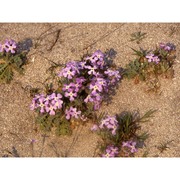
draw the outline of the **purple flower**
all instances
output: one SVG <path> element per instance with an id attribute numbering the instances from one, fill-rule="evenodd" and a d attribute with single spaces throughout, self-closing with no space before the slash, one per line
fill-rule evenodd
<path id="1" fill-rule="evenodd" d="M 62 90 L 64 91 L 68 91 L 68 93 L 71 89 L 71 84 L 67 85 L 68 84 L 64 84 Z"/>
<path id="2" fill-rule="evenodd" d="M 118 81 L 122 78 L 121 77 L 119 73 L 119 71 L 114 71 L 109 69 L 103 73 L 107 74 L 110 79 L 109 80 L 109 85 L 113 85 Z"/>
<path id="3" fill-rule="evenodd" d="M 55 94 L 57 93 L 52 93 L 50 96 L 51 99 L 56 101 L 62 98 L 62 95 L 59 93 Z"/>
<path id="4" fill-rule="evenodd" d="M 130 147 L 130 145 L 131 141 L 127 141 L 122 143 L 122 147 Z"/>
<path id="5" fill-rule="evenodd" d="M 111 153 L 107 152 L 105 153 L 107 154 L 102 154 L 102 158 L 103 157 L 107 158 L 114 157 Z"/>
<path id="6" fill-rule="evenodd" d="M 102 92 L 102 90 L 103 90 L 101 85 L 97 82 L 95 84 L 94 82 L 90 84 L 89 89 L 92 90 L 92 93 L 96 93 L 97 91 Z"/>
<path id="7" fill-rule="evenodd" d="M 89 60 L 91 63 L 95 63 L 97 61 L 97 57 L 95 60 L 93 56 L 88 56 L 84 59 L 87 61 Z"/>
<path id="8" fill-rule="evenodd" d="M 80 61 L 79 64 L 79 69 L 85 69 L 86 63 L 86 61 Z"/>
<path id="9" fill-rule="evenodd" d="M 158 56 L 155 56 L 153 59 L 153 63 L 154 61 L 157 65 L 160 61 L 160 58 L 159 60 Z"/>
<path id="10" fill-rule="evenodd" d="M 79 118 L 79 117 L 81 113 L 81 111 L 77 111 L 77 108 L 73 108 L 72 105 L 68 111 L 67 108 L 65 112 L 66 116 L 67 121 L 68 120 L 72 117 L 75 117 L 76 119 Z"/>
<path id="11" fill-rule="evenodd" d="M 96 51 L 92 54 L 93 60 L 91 60 L 92 63 L 98 65 L 100 68 L 101 69 L 104 67 L 105 63 L 104 58 L 104 54 L 99 50 Z"/>
<path id="12" fill-rule="evenodd" d="M 111 146 L 108 148 L 112 151 L 110 152 L 115 154 L 113 155 L 118 155 L 119 151 L 118 153 L 118 147 Z"/>
<path id="13" fill-rule="evenodd" d="M 95 111 L 100 109 L 100 102 L 98 101 L 94 101 L 94 109 Z"/>
<path id="14" fill-rule="evenodd" d="M 118 127 L 118 122 L 115 116 L 107 116 L 107 117 L 101 120 L 99 127 L 101 129 L 108 128 L 106 129 L 111 130 L 112 135 L 116 135 L 116 131 Z"/>
<path id="15" fill-rule="evenodd" d="M 79 62 L 73 61 L 69 61 L 66 65 L 67 68 L 70 68 L 78 73 L 79 73 L 79 68 L 78 70 Z"/>
<path id="16" fill-rule="evenodd" d="M 30 143 L 34 143 L 38 141 L 34 139 L 33 139 L 29 140 L 32 142 Z"/>
<path id="17" fill-rule="evenodd" d="M 62 96 L 60 93 L 53 93 L 50 95 L 44 96 L 43 94 L 37 95 L 36 94 L 34 99 L 33 97 L 32 104 L 30 105 L 30 109 L 34 110 L 35 109 L 39 107 L 40 107 L 40 112 L 42 113 L 46 112 L 45 111 L 51 115 L 55 115 L 55 110 L 63 108 L 62 107 L 63 101 L 61 100 Z"/>
<path id="18" fill-rule="evenodd" d="M 49 95 L 48 99 L 52 100 L 51 101 L 51 103 L 48 102 L 50 101 L 46 101 L 46 105 L 51 104 L 54 106 L 56 107 L 54 108 L 61 109 L 62 107 L 63 101 L 61 100 L 62 96 L 60 93 L 55 94 L 57 93 L 51 93 L 53 94 Z"/>
<path id="19" fill-rule="evenodd" d="M 5 49 L 6 52 L 12 52 L 10 53 L 14 54 L 17 46 L 16 42 L 13 40 L 6 40 L 5 43 L 6 48 Z"/>
<path id="20" fill-rule="evenodd" d="M 136 147 L 136 142 L 131 140 L 129 141 L 127 141 L 122 143 L 122 147 L 128 147 L 130 149 L 131 153 L 134 153 L 138 151 Z"/>
<path id="21" fill-rule="evenodd" d="M 76 71 L 71 69 L 72 68 L 67 67 L 63 69 L 62 69 L 58 75 L 59 77 L 64 76 L 62 77 L 67 77 L 68 79 L 72 79 L 72 78 L 76 73 Z"/>
<path id="22" fill-rule="evenodd" d="M 51 95 L 47 95 L 44 100 L 46 105 L 48 103 L 50 103 L 48 102 L 52 99 Z"/>
<path id="23" fill-rule="evenodd" d="M 153 62 L 154 56 L 154 54 L 150 54 L 146 55 L 146 57 L 148 60 L 148 62 Z"/>
<path id="24" fill-rule="evenodd" d="M 43 113 L 45 112 L 45 108 L 44 110 L 45 106 L 44 102 L 45 98 L 44 97 L 40 97 L 38 100 L 39 102 L 40 103 L 36 105 L 39 107 L 40 107 L 40 112 Z"/>
<path id="25" fill-rule="evenodd" d="M 43 94 L 38 94 L 40 95 L 35 95 L 35 97 L 34 97 L 30 106 L 30 109 L 33 110 L 34 110 L 40 107 L 40 112 L 43 113 L 44 111 L 45 105 L 44 101 L 45 103 L 45 99 Z"/>
<path id="26" fill-rule="evenodd" d="M 105 87 L 107 86 L 107 81 L 103 78 L 97 78 L 97 83 L 102 86 Z"/>
<path id="27" fill-rule="evenodd" d="M 38 94 L 34 96 L 36 97 L 32 99 L 37 100 L 42 97 L 46 97 L 45 96 L 44 94 Z"/>
<path id="28" fill-rule="evenodd" d="M 46 107 L 46 112 L 47 112 L 51 115 L 55 115 L 55 110 L 58 108 L 56 106 L 52 104 L 50 104 L 46 105 L 45 109 Z"/>
<path id="29" fill-rule="evenodd" d="M 70 90 L 68 91 L 70 92 L 65 92 L 65 97 L 69 97 L 70 101 L 74 101 L 74 98 L 77 97 L 77 93 L 75 91 L 74 93 L 72 89 Z"/>
<path id="30" fill-rule="evenodd" d="M 96 92 L 92 93 L 91 94 L 93 98 L 95 102 L 96 101 L 100 102 L 102 100 L 102 96 Z"/>
<path id="31" fill-rule="evenodd" d="M 96 58 L 100 59 L 104 58 L 104 53 L 100 50 L 96 50 L 92 55 L 94 57 L 98 57 Z"/>
<path id="32" fill-rule="evenodd" d="M 77 108 L 73 108 L 72 118 L 73 117 L 77 118 L 75 119 L 79 118 L 80 114 L 81 116 L 81 111 L 77 111 Z"/>
<path id="33" fill-rule="evenodd" d="M 91 131 L 97 131 L 99 129 L 98 125 L 94 124 L 91 128 Z"/>
<path id="34" fill-rule="evenodd" d="M 75 61 L 71 61 L 67 63 L 65 68 L 62 69 L 58 75 L 59 77 L 63 77 L 61 76 L 66 77 L 69 79 L 71 79 L 77 74 L 79 74 L 79 68 L 78 70 L 79 64 L 79 63 Z"/>
<path id="35" fill-rule="evenodd" d="M 77 83 L 70 83 L 71 87 L 71 89 L 72 89 L 76 92 L 80 91 L 78 90 L 83 86 L 81 84 Z"/>
<path id="36" fill-rule="evenodd" d="M 114 157 L 118 155 L 119 153 L 118 147 L 116 147 L 113 145 L 109 145 L 108 147 L 107 145 L 106 152 L 106 153 L 101 156 L 103 157 Z"/>
<path id="37" fill-rule="evenodd" d="M 160 61 L 161 60 L 157 57 L 159 56 L 155 56 L 154 54 L 148 54 L 150 55 L 146 55 L 146 57 L 148 60 L 148 62 L 155 62 L 157 65 Z"/>
<path id="38" fill-rule="evenodd" d="M 97 68 L 97 66 L 92 66 L 94 67 L 90 66 L 86 66 L 86 69 L 89 69 L 88 74 L 91 75 L 91 74 L 95 75 L 96 73 L 96 71 L 95 71 Z"/>
<path id="39" fill-rule="evenodd" d="M 85 103 L 92 102 L 94 101 L 90 93 L 84 100 Z"/>
<path id="40" fill-rule="evenodd" d="M 168 51 L 175 50 L 175 45 L 170 43 L 165 43 L 167 44 L 163 43 L 159 43 L 161 44 L 159 45 L 161 49 L 165 49 L 163 50 Z"/>
<path id="41" fill-rule="evenodd" d="M 62 107 L 63 101 L 61 100 L 55 100 L 57 101 L 53 100 L 52 103 L 57 109 L 61 109 Z"/>
<path id="42" fill-rule="evenodd" d="M 76 78 L 76 83 L 81 84 L 87 80 L 83 77 L 78 77 L 80 78 Z"/>
<path id="43" fill-rule="evenodd" d="M 66 115 L 66 119 L 69 120 L 70 119 L 73 112 L 73 107 L 69 107 L 71 108 L 68 110 L 66 109 L 65 113 Z"/>

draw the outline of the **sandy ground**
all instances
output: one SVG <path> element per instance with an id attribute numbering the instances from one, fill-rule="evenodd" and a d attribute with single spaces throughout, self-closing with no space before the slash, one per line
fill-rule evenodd
<path id="1" fill-rule="evenodd" d="M 139 109 L 140 113 L 142 114 L 151 109 L 158 109 L 153 118 L 148 122 L 142 125 L 142 131 L 149 131 L 150 137 L 146 142 L 146 146 L 137 153 L 137 156 L 142 156 L 144 152 L 148 151 L 148 157 L 180 157 L 180 110 L 179 112 L 180 101 L 180 24 L 167 24 L 123 23 L 125 24 L 117 23 L 104 23 L 92 24 L 84 23 L 80 24 L 70 23 L 58 23 L 54 24 L 50 23 L 42 24 L 0 24 L 0 40 L 7 38 L 12 38 L 19 42 L 29 37 L 35 44 L 40 36 L 39 46 L 36 49 L 32 46 L 29 56 L 30 63 L 25 68 L 25 75 L 21 76 L 15 73 L 14 79 L 10 85 L 2 84 L 0 86 L 0 156 L 5 155 L 15 147 L 20 157 L 60 157 L 64 156 L 73 157 L 90 157 L 94 156 L 99 137 L 90 131 L 91 123 L 84 127 L 79 127 L 71 137 L 57 137 L 51 133 L 44 136 L 36 127 L 34 121 L 35 113 L 29 110 L 29 106 L 31 99 L 24 88 L 29 85 L 33 87 L 42 87 L 41 83 L 48 77 L 46 71 L 50 66 L 49 60 L 63 63 L 69 60 L 78 60 L 86 51 L 92 52 L 98 49 L 104 50 L 112 48 L 117 52 L 114 62 L 119 66 L 124 67 L 133 57 L 131 47 L 137 49 L 139 46 L 144 48 L 153 49 L 158 42 L 171 42 L 175 44 L 177 48 L 177 56 L 174 68 L 175 72 L 173 80 L 161 79 L 161 94 L 147 93 L 144 92 L 145 85 L 142 83 L 134 86 L 133 81 L 123 80 L 117 90 L 117 94 L 113 99 L 111 105 L 102 107 L 103 111 L 107 111 L 111 115 L 127 110 L 132 110 Z M 140 44 L 130 41 L 130 34 L 139 31 L 147 33 L 146 37 Z M 158 144 L 173 140 L 168 149 L 162 153 L 157 149 Z M 54 47 L 50 50 L 52 44 L 56 37 L 56 32 L 60 29 L 60 35 L 58 40 Z M 31 138 L 36 140 L 32 151 Z M 73 140 L 78 136 L 76 143 L 72 144 Z M 174 33 L 170 36 L 172 29 Z"/>

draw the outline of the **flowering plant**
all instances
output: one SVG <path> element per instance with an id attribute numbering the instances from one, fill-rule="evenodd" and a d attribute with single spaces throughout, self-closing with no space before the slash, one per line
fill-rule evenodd
<path id="1" fill-rule="evenodd" d="M 113 116 L 106 116 L 102 118 L 100 122 L 93 125 L 91 129 L 92 132 L 96 132 L 101 136 L 102 140 L 100 147 L 101 152 L 98 154 L 102 157 L 120 157 L 118 156 L 125 157 L 134 156 L 134 155 L 138 150 L 138 144 L 144 144 L 145 139 L 148 137 L 148 133 L 144 133 L 140 135 L 138 134 L 138 130 L 141 128 L 140 123 L 145 122 L 148 120 L 143 120 L 149 118 L 156 111 L 154 110 L 150 110 L 144 114 L 141 118 L 138 111 L 130 112 L 124 112 L 119 115 Z"/>
<path id="2" fill-rule="evenodd" d="M 172 66 L 174 62 L 176 49 L 174 45 L 170 43 L 160 43 L 158 48 L 157 46 L 155 50 L 149 51 L 141 49 L 138 51 L 133 49 L 134 52 L 137 57 L 135 60 L 130 62 L 126 67 L 124 71 L 124 76 L 128 78 L 129 79 L 134 78 L 136 84 L 139 83 L 139 80 L 146 81 L 149 86 L 152 86 L 148 89 L 151 90 L 157 90 L 158 87 L 159 89 L 158 76 L 163 75 L 167 78 L 169 78 L 173 77 L 173 70 Z"/>
<path id="3" fill-rule="evenodd" d="M 43 129 L 50 130 L 54 126 L 58 127 L 57 130 L 58 134 L 69 134 L 71 131 L 72 122 L 84 122 L 88 119 L 93 119 L 94 111 L 99 110 L 102 103 L 107 100 L 111 93 L 114 88 L 120 80 L 121 78 L 119 71 L 112 68 L 112 64 L 107 59 L 105 54 L 99 50 L 97 50 L 90 56 L 83 57 L 81 61 L 69 61 L 60 71 L 57 75 L 59 78 L 59 84 L 57 89 L 53 92 L 45 94 L 38 94 L 33 98 L 31 106 L 31 110 L 36 110 L 39 114 L 38 122 L 43 126 Z M 65 124 L 68 131 L 64 131 L 60 130 L 65 127 L 62 126 L 62 122 Z"/>
<path id="4" fill-rule="evenodd" d="M 22 74 L 23 73 L 23 69 L 22 67 L 26 62 L 26 52 L 23 52 L 18 49 L 18 43 L 11 39 L 10 40 L 6 39 L 4 43 L 0 43 L 0 81 L 5 81 L 6 83 L 10 83 L 10 82 L 13 78 L 13 71 L 15 70 Z"/>

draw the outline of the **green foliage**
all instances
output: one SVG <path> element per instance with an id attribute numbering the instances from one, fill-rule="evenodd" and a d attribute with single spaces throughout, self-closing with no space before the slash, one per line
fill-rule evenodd
<path id="1" fill-rule="evenodd" d="M 61 112 L 57 113 L 55 114 L 57 115 L 50 115 L 47 113 L 43 114 L 39 114 L 36 119 L 36 121 L 39 125 L 40 123 L 40 129 L 44 131 L 45 132 L 49 132 L 53 129 L 51 128 L 55 128 L 56 134 L 59 135 L 71 135 L 72 131 L 70 125 L 71 125 L 70 122 L 65 119 L 64 116 L 61 115 Z"/>
<path id="2" fill-rule="evenodd" d="M 172 142 L 174 141 L 172 140 L 170 141 L 169 141 L 161 143 L 159 144 L 161 145 L 157 146 L 157 149 L 162 153 L 169 148 L 168 145 Z"/>
<path id="3" fill-rule="evenodd" d="M 6 149 L 5 148 L 5 152 L 9 153 L 2 156 L 3 157 L 20 157 L 20 156 L 16 148 L 13 146 L 11 151 L 10 151 Z"/>
<path id="4" fill-rule="evenodd" d="M 141 123 L 147 122 L 147 119 L 152 117 L 152 114 L 157 111 L 155 110 L 149 110 L 149 111 L 145 113 L 141 118 L 139 112 L 140 111 L 128 112 L 122 112 L 121 114 L 117 114 L 116 117 L 116 118 L 118 121 L 119 126 L 116 132 L 116 135 L 112 135 L 111 132 L 108 131 L 103 129 L 104 130 L 100 130 L 99 134 L 101 137 L 104 143 L 102 145 L 101 149 L 104 150 L 107 146 L 108 144 L 112 144 L 118 147 L 122 144 L 123 141 L 128 141 L 132 139 L 142 144 L 143 144 L 145 140 L 149 137 L 149 134 L 146 132 L 141 133 L 143 134 L 139 134 L 138 131 L 139 130 L 141 129 Z"/>
<path id="5" fill-rule="evenodd" d="M 147 38 L 144 36 L 148 33 L 143 33 L 141 31 L 137 32 L 131 34 L 131 39 L 129 40 L 134 41 L 138 44 L 145 38 Z"/>
<path id="6" fill-rule="evenodd" d="M 152 117 L 152 114 L 157 111 L 155 110 L 149 110 L 149 111 L 145 113 L 141 118 L 140 115 L 138 111 L 132 112 L 125 112 L 119 115 L 116 115 L 117 119 L 119 123 L 118 135 L 117 142 L 119 142 L 121 140 L 125 141 L 130 139 L 132 138 L 139 139 L 143 139 L 143 138 L 139 138 L 142 137 L 147 137 L 147 133 L 143 133 L 142 135 L 138 135 L 137 132 L 141 127 L 140 124 L 147 121 L 148 118 Z M 144 140 L 147 139 L 145 138 L 144 138 Z"/>
<path id="7" fill-rule="evenodd" d="M 15 54 L 5 53 L 0 53 L 0 82 L 3 82 L 10 83 L 13 78 L 13 74 L 14 70 L 21 74 L 23 74 L 23 66 L 26 62 L 26 53 L 21 52 L 23 53 L 13 55 Z"/>
<path id="8" fill-rule="evenodd" d="M 147 85 L 148 88 L 147 91 L 156 91 L 160 88 L 159 77 L 159 76 L 163 76 L 166 78 L 172 78 L 174 74 L 173 65 L 175 57 L 175 50 L 170 51 L 168 52 L 163 49 L 157 48 L 153 52 L 151 51 L 143 50 L 141 47 L 140 50 L 138 50 L 132 49 L 137 57 L 135 60 L 129 62 L 126 66 L 123 73 L 123 77 L 130 79 L 134 79 L 134 83 L 136 84 L 140 82 L 138 81 L 145 81 Z M 148 62 L 148 60 L 146 57 L 150 52 L 156 56 L 160 59 L 160 62 L 158 63 L 152 62 Z"/>

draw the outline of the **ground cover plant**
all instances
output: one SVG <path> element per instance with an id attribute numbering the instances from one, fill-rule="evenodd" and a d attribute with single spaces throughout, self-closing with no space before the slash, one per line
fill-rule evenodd
<path id="1" fill-rule="evenodd" d="M 114 116 L 105 115 L 101 120 L 102 121 L 95 123 L 91 129 L 91 131 L 98 133 L 102 139 L 99 146 L 100 151 L 99 156 L 102 157 L 133 157 L 134 155 L 138 150 L 138 148 L 143 147 L 145 143 L 145 141 L 148 137 L 149 136 L 147 132 L 144 132 L 140 134 L 139 131 L 141 128 L 141 123 L 142 123 L 146 122 L 148 118 L 152 117 L 152 114 L 157 110 L 151 110 L 147 112 L 141 117 L 140 116 L 139 111 L 129 112 L 122 112 L 121 114 L 117 114 Z"/>
<path id="2" fill-rule="evenodd" d="M 55 64 L 50 67 L 51 75 L 56 84 L 56 88 L 52 82 L 50 84 L 46 84 L 44 93 L 39 93 L 35 94 L 31 104 L 31 109 L 37 112 L 36 122 L 39 124 L 41 129 L 45 131 L 50 131 L 54 128 L 57 135 L 71 135 L 74 128 L 80 124 L 85 124 L 90 121 L 95 123 L 91 130 L 97 132 L 102 138 L 102 142 L 99 148 L 101 152 L 98 156 L 103 157 L 133 157 L 138 150 L 138 148 L 143 146 L 145 141 L 149 135 L 145 132 L 139 135 L 140 123 L 145 122 L 144 119 L 149 118 L 156 111 L 150 110 L 144 116 L 140 117 L 139 112 L 126 112 L 119 115 L 111 116 L 105 116 L 105 113 L 98 113 L 102 103 L 109 102 L 110 96 L 115 94 L 115 88 L 122 77 L 134 78 L 136 82 L 143 81 L 151 82 L 150 79 L 155 78 L 158 83 L 158 78 L 161 74 L 168 78 L 169 74 L 173 75 L 173 65 L 175 57 L 175 45 L 168 43 L 166 44 L 162 43 L 153 51 L 149 51 L 141 49 L 137 51 L 133 49 L 137 56 L 135 60 L 130 62 L 122 72 L 122 68 L 117 69 L 117 68 L 107 56 L 107 54 L 97 50 L 92 54 L 83 56 L 80 61 L 70 61 L 63 65 Z M 59 72 L 54 73 L 54 69 L 60 66 L 63 66 Z M 153 84 L 152 90 L 157 90 L 157 86 Z"/>
<path id="3" fill-rule="evenodd" d="M 124 77 L 128 78 L 129 79 L 133 79 L 136 84 L 140 81 L 144 81 L 147 83 L 148 87 L 148 91 L 156 91 L 158 90 L 160 86 L 159 79 L 160 76 L 164 76 L 166 78 L 172 78 L 174 74 L 173 66 L 175 58 L 175 53 L 176 49 L 174 45 L 170 43 L 160 43 L 158 47 L 157 46 L 155 50 L 143 50 L 141 47 L 140 50 L 138 50 L 133 49 L 134 53 L 135 51 L 136 59 L 127 64 L 125 69 L 124 72 Z"/>
<path id="4" fill-rule="evenodd" d="M 46 88 L 46 94 L 36 94 L 32 101 L 31 110 L 36 110 L 38 114 L 37 121 L 42 129 L 46 131 L 50 131 L 54 126 L 56 129 L 56 133 L 59 135 L 72 134 L 72 128 L 80 123 L 85 123 L 87 120 L 95 118 L 95 111 L 99 110 L 102 103 L 108 100 L 114 89 L 121 78 L 120 72 L 114 68 L 112 62 L 108 60 L 105 53 L 98 50 L 91 55 L 83 57 L 81 61 L 69 61 L 60 71 L 57 75 L 59 77 L 58 82 L 58 86 L 56 90 L 52 90 L 52 88 Z"/>
<path id="5" fill-rule="evenodd" d="M 0 43 L 0 82 L 3 82 L 10 83 L 10 82 L 13 78 L 13 74 L 14 70 L 21 74 L 23 73 L 23 65 L 27 64 L 26 63 L 26 59 L 27 51 L 21 51 L 19 47 L 19 43 L 11 39 L 6 39 L 4 43 Z"/>

